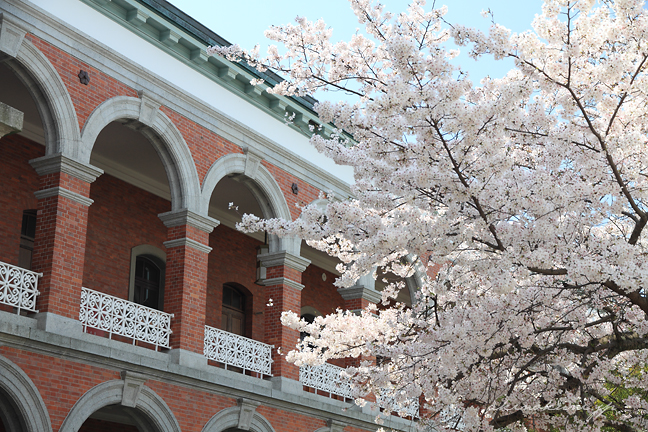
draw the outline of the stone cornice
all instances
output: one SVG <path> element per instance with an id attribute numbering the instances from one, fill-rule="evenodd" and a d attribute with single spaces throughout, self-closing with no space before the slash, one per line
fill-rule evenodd
<path id="1" fill-rule="evenodd" d="M 75 192 L 69 190 L 62 187 L 52 187 L 52 188 L 41 190 L 34 192 L 34 194 L 38 200 L 39 200 L 55 196 L 59 196 L 64 197 L 81 204 L 85 206 L 90 206 L 94 201 Z"/>
<path id="2" fill-rule="evenodd" d="M 257 255 L 257 259 L 259 260 L 261 266 L 267 268 L 279 266 L 286 266 L 296 270 L 302 272 L 310 265 L 310 261 L 300 256 L 297 256 L 285 251 L 270 253 Z"/>
<path id="3" fill-rule="evenodd" d="M 88 183 L 94 182 L 104 171 L 89 164 L 84 164 L 59 153 L 57 154 L 49 155 L 30 160 L 29 162 L 40 176 L 59 172 L 63 172 Z"/>
<path id="4" fill-rule="evenodd" d="M 159 214 L 158 216 L 167 227 L 171 227 L 184 225 L 188 225 L 210 234 L 216 226 L 217 227 L 221 222 L 210 217 L 200 215 L 187 209 L 182 209 Z"/>
<path id="5" fill-rule="evenodd" d="M 20 13 L 21 23 L 31 33 L 60 47 L 65 46 L 68 51 L 85 63 L 105 71 L 123 83 L 137 89 L 143 88 L 154 92 L 163 104 L 191 120 L 241 147 L 249 147 L 261 155 L 263 159 L 283 170 L 288 171 L 322 191 L 332 191 L 341 199 L 351 196 L 349 184 L 290 151 L 276 142 L 265 137 L 249 127 L 240 123 L 217 109 L 181 91 L 164 79 L 134 63 L 129 59 L 105 46 L 87 35 L 65 25 L 63 21 L 51 16 L 32 4 L 23 1 L 9 3 L 5 0 L 0 0 L 0 5 L 15 14 Z M 185 61 L 176 54 L 169 54 L 181 61 Z M 90 0 L 82 0 L 88 2 L 96 8 L 96 4 Z M 79 41 L 83 41 L 84 49 L 79 48 Z M 147 81 L 142 83 L 141 76 L 147 76 Z M 280 101 L 280 106 L 286 105 Z"/>

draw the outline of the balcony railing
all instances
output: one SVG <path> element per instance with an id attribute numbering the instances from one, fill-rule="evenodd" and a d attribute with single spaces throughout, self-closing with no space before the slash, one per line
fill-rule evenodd
<path id="1" fill-rule="evenodd" d="M 329 393 L 329 397 L 336 395 L 345 398 L 353 398 L 352 390 L 349 379 L 341 377 L 340 374 L 345 369 L 328 363 L 321 364 L 323 365 L 312 366 L 308 365 L 300 367 L 299 380 L 303 385 L 311 388 Z"/>
<path id="2" fill-rule="evenodd" d="M 209 359 L 223 364 L 227 370 L 228 366 L 242 369 L 244 374 L 247 371 L 255 372 L 262 375 L 271 376 L 271 368 L 272 362 L 271 351 L 274 346 L 265 344 L 251 339 L 208 326 L 205 326 L 204 347 L 204 355 Z"/>
<path id="3" fill-rule="evenodd" d="M 109 334 L 109 339 L 114 335 L 118 335 L 133 339 L 133 344 L 140 341 L 154 345 L 157 352 L 158 347 L 169 348 L 169 338 L 171 333 L 170 324 L 173 315 L 99 292 L 86 288 L 82 288 L 80 313 L 79 318 L 86 332 L 88 327 L 105 331 Z"/>
<path id="4" fill-rule="evenodd" d="M 5 263 L 0 262 L 0 303 L 16 307 L 18 315 L 23 310 L 35 312 L 36 298 L 40 292 L 37 290 L 38 278 L 42 277 L 42 273 L 38 273 Z"/>
<path id="5" fill-rule="evenodd" d="M 412 399 L 408 401 L 401 407 L 395 402 L 395 398 L 390 396 L 379 396 L 378 401 L 380 405 L 388 405 L 392 407 L 392 411 L 400 416 L 410 417 L 415 418 L 419 418 L 419 399 Z"/>

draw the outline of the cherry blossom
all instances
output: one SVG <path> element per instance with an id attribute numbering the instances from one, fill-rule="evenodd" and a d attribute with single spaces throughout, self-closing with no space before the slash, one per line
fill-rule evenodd
<path id="1" fill-rule="evenodd" d="M 235 46 L 210 49 L 211 53 L 281 73 L 287 79 L 268 91 L 285 95 L 302 95 L 324 90 L 344 91 L 346 98 L 338 103 L 322 102 L 315 107 L 321 121 L 337 128 L 331 136 L 315 131 L 310 143 L 337 163 L 354 167 L 353 200 L 329 198 L 326 206 L 307 206 L 296 221 L 262 220 L 246 214 L 240 228 L 297 236 L 340 260 L 338 286 L 350 286 L 367 272 L 411 277 L 417 265 L 427 271 L 411 307 L 392 301 L 403 284 L 396 282 L 383 291 L 383 305 L 356 314 L 342 310 L 307 324 L 294 314 L 284 313 L 283 323 L 310 335 L 286 357 L 300 366 L 349 356 L 360 359 L 358 366 L 346 369 L 361 405 L 372 395 L 398 413 L 418 397 L 424 402 L 421 424 L 433 423 L 438 430 L 492 431 L 505 426 L 508 430 L 631 431 L 648 430 L 647 378 L 648 338 L 648 247 L 645 230 L 648 219 L 648 14 L 641 0 L 546 0 L 528 32 L 517 34 L 493 22 L 488 33 L 444 21 L 446 9 L 415 0 L 405 12 L 391 15 L 381 4 L 367 0 L 349 1 L 363 29 L 346 42 L 332 42 L 332 30 L 323 23 L 298 18 L 293 25 L 273 27 L 265 34 L 281 48 L 271 47 L 266 58 Z M 513 58 L 516 67 L 503 77 L 474 84 L 455 62 L 449 40 L 470 52 L 471 57 Z"/>

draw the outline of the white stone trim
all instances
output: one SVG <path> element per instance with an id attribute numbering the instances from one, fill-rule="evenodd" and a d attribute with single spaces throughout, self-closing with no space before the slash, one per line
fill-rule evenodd
<path id="1" fill-rule="evenodd" d="M 261 266 L 267 268 L 279 266 L 286 266 L 302 273 L 310 264 L 310 260 L 297 255 L 292 254 L 287 251 L 281 251 L 279 252 L 273 252 L 265 254 L 260 254 L 256 256 Z"/>
<path id="2" fill-rule="evenodd" d="M 176 247 L 183 246 L 191 247 L 201 252 L 207 253 L 211 252 L 212 248 L 208 246 L 189 238 L 183 238 L 177 239 L 167 241 L 163 243 L 167 249 Z"/>
<path id="3" fill-rule="evenodd" d="M 41 190 L 34 192 L 35 197 L 39 200 L 51 197 L 58 196 L 64 197 L 83 205 L 89 207 L 94 201 L 75 192 L 69 190 L 65 188 L 59 186 Z"/>
<path id="4" fill-rule="evenodd" d="M 226 430 L 239 428 L 239 423 L 241 415 L 241 406 L 227 408 L 222 410 L 211 418 L 206 424 L 202 430 L 202 432 L 222 432 Z M 245 430 L 249 430 L 253 432 L 275 432 L 274 429 L 269 421 L 255 409 L 250 422 L 249 429 L 242 429 Z M 254 401 L 248 400 L 248 403 L 254 403 Z"/>
<path id="5" fill-rule="evenodd" d="M 141 90 L 137 92 L 141 100 L 139 119 L 140 122 L 147 126 L 152 126 L 155 122 L 155 117 L 157 116 L 161 103 L 156 100 L 153 96 L 151 91 L 146 90 Z"/>
<path id="6" fill-rule="evenodd" d="M 13 133 L 21 132 L 23 125 L 24 113 L 4 103 L 0 102 L 0 138 L 8 134 Z"/>
<path id="7" fill-rule="evenodd" d="M 11 361 L 0 355 L 0 389 L 12 400 L 19 411 L 17 414 L 18 420 L 24 422 L 25 428 L 24 432 L 51 432 L 52 428 L 48 411 L 46 406 L 37 388 L 27 374 L 19 367 Z M 23 432 L 22 427 L 19 431 Z"/>
<path id="8" fill-rule="evenodd" d="M 220 226 L 220 221 L 217 220 L 208 216 L 203 216 L 187 209 L 179 209 L 181 210 L 172 211 L 159 214 L 158 215 L 166 227 L 171 227 L 184 225 L 188 225 L 207 233 L 211 233 L 215 227 Z"/>
<path id="9" fill-rule="evenodd" d="M 252 179 L 256 178 L 258 169 L 261 161 L 263 160 L 261 156 L 252 150 L 247 147 L 244 151 L 246 157 L 244 173 L 246 176 Z"/>
<path id="10" fill-rule="evenodd" d="M 87 391 L 74 405 L 62 423 L 59 432 L 77 432 L 88 417 L 98 410 L 109 405 L 122 404 L 125 380 L 112 380 L 100 384 Z M 180 427 L 173 413 L 164 400 L 151 389 L 142 384 L 138 395 L 135 408 L 143 412 L 152 425 L 154 430 L 161 432 L 181 432 Z"/>
<path id="11" fill-rule="evenodd" d="M 238 429 L 246 430 L 250 430 L 252 421 L 254 416 L 256 412 L 256 408 L 260 405 L 260 402 L 255 401 L 245 398 L 238 398 L 238 405 L 240 408 L 238 425 L 237 426 Z"/>
<path id="12" fill-rule="evenodd" d="M 22 44 L 23 39 L 27 32 L 9 19 L 5 14 L 0 13 L 0 51 L 11 57 L 16 57 Z"/>
<path id="13" fill-rule="evenodd" d="M 382 297 L 381 293 L 373 289 L 362 286 L 355 286 L 347 288 L 339 288 L 337 291 L 342 297 L 345 300 L 360 299 L 360 298 L 365 299 L 373 303 L 379 303 Z"/>
<path id="14" fill-rule="evenodd" d="M 262 279 L 257 282 L 261 285 L 265 286 L 269 286 L 284 285 L 294 288 L 301 291 L 305 286 L 297 282 L 287 278 L 283 277 L 279 277 L 275 278 L 267 279 Z"/>
<path id="15" fill-rule="evenodd" d="M 144 375 L 128 371 L 122 371 L 121 376 L 124 382 L 121 404 L 123 406 L 135 408 L 136 406 L 141 389 L 148 378 Z"/>
<path id="16" fill-rule="evenodd" d="M 197 212 L 200 198 L 200 184 L 195 163 L 188 147 L 182 135 L 170 119 L 159 109 L 152 110 L 156 104 L 146 91 L 143 99 L 124 96 L 117 96 L 107 100 L 94 109 L 86 121 L 81 134 L 81 141 L 78 151 L 78 160 L 89 163 L 93 147 L 100 132 L 111 122 L 122 119 L 143 120 L 151 123 L 139 131 L 147 138 L 158 154 L 167 174 L 171 196 L 172 210 L 178 210 L 186 208 Z"/>
<path id="17" fill-rule="evenodd" d="M 60 172 L 65 173 L 85 182 L 90 183 L 94 182 L 104 171 L 87 163 L 79 162 L 60 153 L 49 155 L 30 160 L 29 163 L 35 169 L 39 176 Z"/>

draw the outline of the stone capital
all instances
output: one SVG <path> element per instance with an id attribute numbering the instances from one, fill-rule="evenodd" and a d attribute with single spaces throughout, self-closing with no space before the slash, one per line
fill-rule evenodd
<path id="1" fill-rule="evenodd" d="M 48 155 L 28 161 L 40 176 L 60 172 L 65 173 L 85 182 L 90 183 L 94 182 L 104 171 L 89 164 L 79 162 L 61 154 L 60 153 Z"/>
<path id="2" fill-rule="evenodd" d="M 268 268 L 280 266 L 285 266 L 293 269 L 302 272 L 310 265 L 310 260 L 297 255 L 294 255 L 286 251 L 280 251 L 280 252 L 257 254 L 257 259 L 262 267 Z"/>
<path id="3" fill-rule="evenodd" d="M 172 227 L 184 225 L 188 225 L 210 234 L 216 226 L 217 227 L 221 222 L 211 217 L 200 215 L 188 209 L 181 209 L 159 214 L 158 215 L 166 227 Z"/>
<path id="4" fill-rule="evenodd" d="M 379 303 L 381 300 L 381 293 L 372 288 L 368 288 L 364 286 L 359 286 L 357 285 L 352 287 L 346 288 L 340 288 L 337 290 L 344 300 L 363 299 L 367 300 L 373 303 Z"/>

